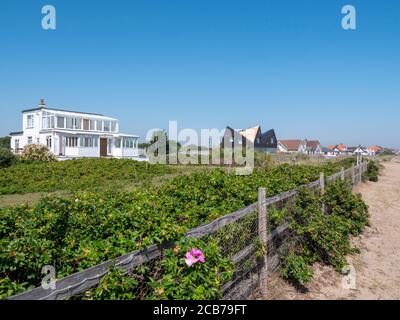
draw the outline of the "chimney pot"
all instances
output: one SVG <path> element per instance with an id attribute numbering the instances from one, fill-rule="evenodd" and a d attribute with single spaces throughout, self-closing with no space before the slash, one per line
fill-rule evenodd
<path id="1" fill-rule="evenodd" d="M 39 105 L 40 107 L 44 107 L 45 106 L 45 102 L 44 99 L 41 99 Z"/>

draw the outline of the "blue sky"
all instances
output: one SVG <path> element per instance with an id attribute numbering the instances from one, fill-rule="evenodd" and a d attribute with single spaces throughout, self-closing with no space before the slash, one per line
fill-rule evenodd
<path id="1" fill-rule="evenodd" d="M 151 128 L 167 128 L 169 120 L 177 120 L 180 128 L 245 128 L 260 123 L 264 130 L 274 128 L 279 139 L 301 138 L 320 139 L 324 145 L 342 142 L 351 145 L 360 144 L 399 147 L 400 107 L 400 2 L 396 0 L 365 0 L 361 1 L 317 0 L 268 1 L 242 0 L 120 0 L 110 1 L 46 0 L 1 0 L 0 5 L 0 136 L 21 129 L 21 109 L 38 105 L 39 98 L 44 98 L 49 106 L 102 113 L 119 118 L 122 132 L 143 135 Z M 41 28 L 41 7 L 48 3 L 57 8 L 57 30 L 45 31 Z M 341 25 L 341 7 L 350 3 L 357 8 L 357 30 L 342 30 Z"/>

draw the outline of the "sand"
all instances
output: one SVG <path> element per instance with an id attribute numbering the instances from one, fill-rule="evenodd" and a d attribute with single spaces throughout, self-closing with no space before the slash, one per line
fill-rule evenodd
<path id="1" fill-rule="evenodd" d="M 369 207 L 370 219 L 370 224 L 361 236 L 353 239 L 353 243 L 359 248 L 361 253 L 348 257 L 349 264 L 354 268 L 347 277 L 326 266 L 318 264 L 314 265 L 315 274 L 313 281 L 306 286 L 306 291 L 301 292 L 279 277 L 270 279 L 269 288 L 270 293 L 268 299 L 290 299 L 303 300 L 308 299 L 329 300 L 348 299 L 352 300 L 371 299 L 375 300 L 386 299 L 400 299 L 400 159 L 397 157 L 388 162 L 383 162 L 384 167 L 378 183 L 370 182 L 360 184 L 354 191 L 362 194 L 363 198 Z"/>

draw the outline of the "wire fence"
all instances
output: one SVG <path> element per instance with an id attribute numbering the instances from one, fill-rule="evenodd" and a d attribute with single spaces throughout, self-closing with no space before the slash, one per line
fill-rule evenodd
<path id="1" fill-rule="evenodd" d="M 288 221 L 280 221 L 279 225 L 271 218 L 278 210 L 287 212 L 286 217 L 290 216 L 294 208 L 296 196 L 302 187 L 317 192 L 324 192 L 325 186 L 340 179 L 349 181 L 354 186 L 362 181 L 362 175 L 367 169 L 367 162 L 360 162 L 356 165 L 325 178 L 322 173 L 320 179 L 309 184 L 269 198 L 265 197 L 266 192 L 265 188 L 260 188 L 257 202 L 228 215 L 219 218 L 209 223 L 190 230 L 186 236 L 206 240 L 211 239 L 217 243 L 222 255 L 229 258 L 235 266 L 234 274 L 231 280 L 222 284 L 221 295 L 225 300 L 236 299 L 253 299 L 259 297 L 266 297 L 268 285 L 267 280 L 268 276 L 278 271 L 280 266 L 281 258 L 285 253 L 297 240 L 290 230 Z M 137 284 L 134 295 L 134 299 L 144 299 L 153 291 L 149 286 L 148 278 L 160 279 L 162 275 L 160 264 L 164 256 L 165 250 L 175 247 L 173 242 L 160 245 L 154 245 L 125 255 L 63 278 L 56 281 L 55 289 L 45 289 L 41 287 L 7 298 L 13 300 L 59 300 L 69 298 L 84 298 L 91 289 L 99 284 L 101 278 L 105 276 L 113 266 L 122 270 L 133 278 Z"/>

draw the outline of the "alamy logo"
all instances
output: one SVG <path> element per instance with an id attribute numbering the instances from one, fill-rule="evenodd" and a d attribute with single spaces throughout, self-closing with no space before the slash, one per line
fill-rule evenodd
<path id="1" fill-rule="evenodd" d="M 345 5 L 342 9 L 342 14 L 346 14 L 345 15 L 342 19 L 342 28 L 345 30 L 355 30 L 356 28 L 356 10 L 354 6 L 350 5 Z"/>
<path id="2" fill-rule="evenodd" d="M 46 5 L 42 7 L 41 13 L 45 15 L 42 19 L 42 28 L 45 30 L 55 30 L 56 28 L 56 10 L 54 6 L 50 5 Z"/>
<path id="3" fill-rule="evenodd" d="M 42 279 L 41 284 L 42 288 L 46 290 L 55 290 L 56 288 L 56 274 L 55 267 L 47 265 L 42 268 L 41 273 L 45 275 L 46 276 Z"/>

